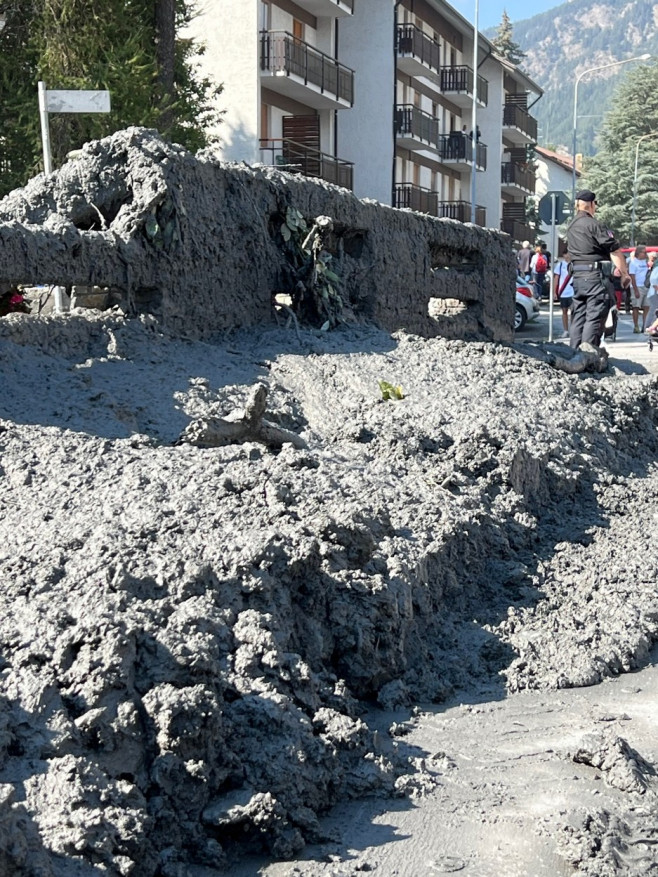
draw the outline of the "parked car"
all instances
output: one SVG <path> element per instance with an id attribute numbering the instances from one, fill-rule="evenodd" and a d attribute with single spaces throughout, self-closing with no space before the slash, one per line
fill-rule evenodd
<path id="1" fill-rule="evenodd" d="M 514 331 L 517 331 L 523 328 L 527 322 L 536 319 L 540 311 L 540 306 L 534 294 L 533 286 L 520 278 L 517 278 L 516 285 L 516 299 Z"/>

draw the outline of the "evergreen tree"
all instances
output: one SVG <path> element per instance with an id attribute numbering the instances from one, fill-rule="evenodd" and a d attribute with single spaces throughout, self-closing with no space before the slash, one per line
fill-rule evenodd
<path id="1" fill-rule="evenodd" d="M 498 54 L 516 66 L 520 65 L 527 55 L 522 51 L 520 45 L 513 40 L 513 30 L 511 22 L 506 10 L 504 9 L 502 15 L 501 22 L 496 29 L 496 37 L 491 41 Z"/>
<path id="2" fill-rule="evenodd" d="M 49 118 L 53 167 L 61 165 L 69 151 L 132 124 L 156 128 L 166 137 L 194 151 L 208 144 L 207 123 L 216 115 L 211 102 L 220 90 L 207 79 L 199 77 L 190 59 L 198 48 L 190 41 L 176 36 L 193 15 L 192 0 L 15 0 L 7 10 L 7 24 L 0 36 L 0 196 L 23 183 L 42 168 L 42 152 L 36 83 L 42 79 L 48 89 L 73 89 L 110 90 L 112 110 L 110 114 L 52 114 Z"/>
<path id="3" fill-rule="evenodd" d="M 624 243 L 630 243 L 633 207 L 635 200 L 634 240 L 651 245 L 658 242 L 658 211 L 656 207 L 656 183 L 658 179 L 658 64 L 637 66 L 628 72 L 617 89 L 603 123 L 597 143 L 599 148 L 595 157 L 586 160 L 579 186 L 589 188 L 596 192 L 599 205 L 597 217 L 616 232 L 618 238 Z M 638 160 L 636 177 L 635 172 L 636 155 Z"/>

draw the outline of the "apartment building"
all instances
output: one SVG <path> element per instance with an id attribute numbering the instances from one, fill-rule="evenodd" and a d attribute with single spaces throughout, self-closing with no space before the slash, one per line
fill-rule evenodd
<path id="1" fill-rule="evenodd" d="M 207 0 L 191 32 L 208 47 L 201 59 L 203 69 L 224 86 L 220 105 L 226 110 L 220 132 L 223 158 L 274 165 L 321 178 L 353 190 L 358 196 L 468 222 L 473 212 L 477 224 L 505 229 L 516 241 L 533 236 L 525 221 L 525 199 L 534 193 L 534 166 L 527 148 L 536 144 L 537 124 L 530 111 L 542 90 L 517 68 L 495 54 L 492 44 L 480 34 L 478 39 L 477 70 L 473 71 L 473 25 L 442 0 Z M 475 148 L 472 137 L 474 104 L 476 109 Z"/>

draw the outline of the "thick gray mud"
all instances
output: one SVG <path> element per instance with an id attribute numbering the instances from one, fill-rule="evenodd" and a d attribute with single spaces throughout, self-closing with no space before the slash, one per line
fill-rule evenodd
<path id="1" fill-rule="evenodd" d="M 116 875 L 195 877 L 218 873 L 255 852 L 288 860 L 326 836 L 321 819 L 336 804 L 372 796 L 385 801 L 431 794 L 450 759 L 420 763 L 376 717 L 396 709 L 400 726 L 415 704 L 440 704 L 485 687 L 492 700 L 597 683 L 647 664 L 658 626 L 656 586 L 656 378 L 633 375 L 567 375 L 502 344 L 424 339 L 357 326 L 327 334 L 267 329 L 228 333 L 207 344 L 165 337 L 152 320 L 79 312 L 64 318 L 9 317 L 0 324 L 0 661 L 0 873 L 29 877 Z M 608 810 L 589 808 L 554 851 L 575 873 L 622 874 L 603 840 L 626 812 L 618 799 Z M 651 756 L 621 739 L 587 738 L 573 755 L 577 762 L 616 777 L 615 795 L 652 796 Z M 250 441 L 204 448 L 186 441 L 192 426 L 239 421 L 257 383 L 265 386 L 268 429 L 297 436 L 296 444 Z M 382 401 L 379 380 L 402 386 L 403 400 Z"/>

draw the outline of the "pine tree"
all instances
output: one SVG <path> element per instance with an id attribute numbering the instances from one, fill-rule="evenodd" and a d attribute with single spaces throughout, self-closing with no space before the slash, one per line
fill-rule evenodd
<path id="1" fill-rule="evenodd" d="M 49 119 L 53 167 L 60 166 L 68 152 L 88 141 L 102 137 L 127 126 L 136 125 L 157 128 L 163 136 L 195 151 L 209 143 L 206 126 L 215 113 L 211 101 L 220 90 L 207 79 L 199 77 L 190 59 L 197 49 L 193 42 L 176 36 L 192 16 L 192 0 L 15 0 L 7 10 L 8 22 L 0 37 L 0 196 L 23 183 L 42 168 L 40 127 L 37 98 L 37 81 L 45 81 L 47 89 L 71 89 L 110 90 L 112 110 L 110 114 L 52 114 Z"/>
<path id="2" fill-rule="evenodd" d="M 580 186 L 592 189 L 597 195 L 598 203 L 597 218 L 616 232 L 617 239 L 625 243 L 630 241 L 634 200 L 636 217 L 633 236 L 636 242 L 654 244 L 658 242 L 658 213 L 656 209 L 656 182 L 658 178 L 658 64 L 642 65 L 628 71 L 616 90 L 600 131 L 596 156 L 585 160 Z M 638 160 L 636 177 L 635 172 L 636 155 Z"/>
<path id="3" fill-rule="evenodd" d="M 527 55 L 522 50 L 518 43 L 514 42 L 512 38 L 513 30 L 511 22 L 506 10 L 504 8 L 500 24 L 496 29 L 496 37 L 491 41 L 497 52 L 497 53 L 516 66 L 520 65 Z"/>

